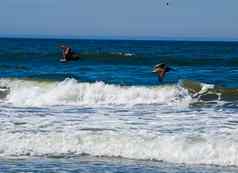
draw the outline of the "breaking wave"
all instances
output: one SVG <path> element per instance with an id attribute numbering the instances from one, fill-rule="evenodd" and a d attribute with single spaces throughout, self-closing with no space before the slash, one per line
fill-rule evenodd
<path id="1" fill-rule="evenodd" d="M 196 164 L 238 165 L 238 160 L 237 156 L 238 148 L 237 132 L 236 128 L 237 123 L 236 119 L 231 119 L 229 112 L 220 112 L 222 117 L 228 117 L 228 119 L 224 119 L 224 123 L 220 123 L 221 120 L 210 118 L 218 114 L 214 109 L 205 110 L 207 116 L 196 111 L 186 112 L 180 111 L 177 107 L 181 107 L 188 106 L 192 103 L 204 99 L 204 95 L 209 92 L 221 92 L 221 99 L 227 89 L 222 89 L 214 85 L 210 85 L 192 81 L 181 81 L 177 84 L 162 85 L 157 87 L 135 86 L 123 86 L 108 84 L 102 82 L 90 83 L 83 83 L 74 79 L 67 78 L 63 81 L 35 80 L 6 78 L 8 79 L 0 79 L 0 86 L 5 86 L 0 89 L 0 92 L 8 92 L 3 101 L 12 104 L 14 108 L 3 108 L 11 111 L 4 113 L 10 117 L 0 116 L 2 124 L 0 127 L 4 130 L 0 133 L 0 157 L 4 158 L 9 157 L 17 158 L 23 156 L 60 156 L 75 156 L 87 154 L 93 156 L 119 157 L 132 159 L 164 161 L 177 163 Z M 43 117 L 39 116 L 35 113 L 30 111 L 20 115 L 16 106 L 27 106 L 76 105 L 94 107 L 95 112 L 91 114 L 79 112 L 73 117 L 68 113 L 62 112 L 56 107 L 58 111 L 54 112 L 54 106 L 48 108 Z M 145 110 L 150 111 L 150 107 L 146 105 L 152 105 L 157 108 L 150 117 L 143 114 L 140 110 L 129 107 L 126 111 L 133 114 L 132 119 L 121 116 L 115 113 L 109 114 L 100 105 L 139 105 Z M 171 109 L 160 105 L 170 106 L 175 107 L 173 112 L 167 113 Z M 232 117 L 237 117 L 236 113 L 232 113 Z M 140 114 L 136 119 L 134 114 Z M 16 114 L 11 117 L 12 112 Z M 144 124 L 140 124 L 142 119 Z M 220 122 L 216 125 L 216 120 Z M 133 121 L 129 125 L 126 123 Z M 183 123 L 187 124 L 182 127 Z"/>
<path id="2" fill-rule="evenodd" d="M 178 104 L 183 105 L 188 105 L 196 101 L 238 101 L 238 89 L 234 88 L 225 88 L 211 84 L 207 84 L 194 81 L 182 80 L 177 84 L 163 85 L 155 87 L 135 86 L 122 86 L 110 84 L 106 84 L 103 82 L 88 83 L 82 82 L 82 83 L 74 79 L 68 78 L 61 82 L 44 80 L 9 79 L 1 79 L 0 82 L 0 99 L 6 98 L 4 100 L 19 106 L 32 106 L 55 105 L 99 105 L 103 104 L 112 105 L 119 105 L 123 104 L 125 105 L 148 104 L 163 104 L 174 105 Z"/>
<path id="3" fill-rule="evenodd" d="M 199 82 L 187 80 L 182 80 L 180 83 L 181 86 L 186 89 L 190 92 L 192 97 L 200 98 L 199 99 L 199 100 L 208 101 L 218 100 L 229 101 L 238 101 L 238 89 L 236 88 L 227 88 L 220 86 L 219 86 L 212 84 L 201 83 Z"/>
<path id="4" fill-rule="evenodd" d="M 93 133 L 88 132 L 80 133 L 74 132 L 74 134 L 70 133 L 61 133 L 51 132 L 46 134 L 40 133 L 35 134 L 23 133 L 0 133 L 0 156 L 4 157 L 19 156 L 49 156 L 82 155 L 86 154 L 94 156 L 120 157 L 134 159 L 165 161 L 177 163 L 196 164 L 234 165 L 238 165 L 238 160 L 237 155 L 238 149 L 238 145 L 237 141 L 220 137 L 208 136 L 192 137 L 172 136 L 142 137 L 134 135 L 128 135 L 109 133 Z"/>
<path id="5" fill-rule="evenodd" d="M 43 81 L 26 80 L 14 79 L 0 79 L 0 86 L 8 87 L 10 91 L 6 98 L 7 101 L 16 105 L 36 106 L 47 105 L 52 105 L 73 104 L 80 105 L 84 104 L 88 105 L 107 104 L 113 104 L 118 105 L 123 104 L 127 105 L 146 104 L 184 104 L 190 101 L 191 98 L 188 94 L 186 90 L 176 85 L 167 85 L 155 87 L 124 86 L 114 85 L 110 84 L 106 84 L 102 82 L 90 83 L 81 83 L 77 80 L 68 78 L 61 82 Z"/>

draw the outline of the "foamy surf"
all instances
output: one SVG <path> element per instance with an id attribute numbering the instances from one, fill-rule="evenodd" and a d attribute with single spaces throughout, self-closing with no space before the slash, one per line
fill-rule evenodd
<path id="1" fill-rule="evenodd" d="M 59 105 L 102 105 L 100 104 L 109 105 L 123 105 L 150 104 L 183 105 L 187 105 L 191 102 L 191 98 L 186 90 L 176 85 L 167 85 L 155 87 L 123 86 L 116 85 L 106 84 L 102 82 L 90 83 L 82 83 L 74 79 L 66 79 L 61 82 L 37 81 L 14 79 L 0 79 L 0 86 L 5 86 L 10 88 L 10 92 L 7 96 L 7 102 L 11 103 L 18 106 L 36 106 Z"/>
<path id="2" fill-rule="evenodd" d="M 130 134 L 102 133 L 85 132 L 61 133 L 49 132 L 48 134 L 40 133 L 0 133 L 0 156 L 3 157 L 38 156 L 66 156 L 64 155 L 74 156 L 86 154 L 94 156 L 120 157 L 139 160 L 151 160 L 164 161 L 176 163 L 197 164 L 233 165 L 238 166 L 238 159 L 237 155 L 238 149 L 238 142 L 229 138 L 210 136 L 187 137 L 183 136 L 156 136 L 152 137 L 148 136 L 139 136 L 134 134 Z"/>
<path id="3" fill-rule="evenodd" d="M 82 155 L 116 157 L 133 159 L 138 160 L 150 160 L 163 161 L 175 163 L 196 164 L 238 165 L 238 160 L 237 155 L 238 151 L 237 126 L 237 112 L 218 110 L 212 107 L 195 109 L 190 107 L 190 104 L 197 101 L 193 94 L 204 94 L 215 91 L 216 86 L 190 82 L 182 84 L 177 84 L 163 85 L 155 87 L 149 86 L 123 86 L 103 83 L 103 82 L 88 83 L 78 81 L 74 79 L 66 79 L 63 81 L 42 81 L 22 79 L 9 79 L 0 79 L 0 86 L 4 86 L 10 90 L 7 96 L 1 103 L 0 126 L 1 131 L 0 136 L 0 157 L 5 158 L 13 158 L 41 156 L 75 156 Z M 190 91 L 193 88 L 194 92 Z"/>

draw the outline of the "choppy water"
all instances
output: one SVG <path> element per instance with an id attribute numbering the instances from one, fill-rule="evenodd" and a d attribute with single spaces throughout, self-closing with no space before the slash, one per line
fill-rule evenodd
<path id="1" fill-rule="evenodd" d="M 121 41 L 99 40 L 52 40 L 20 39 L 0 39 L 0 99 L 0 170 L 7 172 L 35 172 L 40 171 L 39 167 L 46 172 L 72 172 L 76 171 L 99 172 L 159 172 L 198 172 L 202 170 L 206 172 L 237 172 L 238 158 L 238 43 L 232 42 L 172 42 L 150 41 Z M 56 47 L 61 44 L 71 45 L 75 51 L 81 54 L 81 60 L 63 64 L 58 61 L 62 52 Z M 163 61 L 173 67 L 175 71 L 169 73 L 161 85 L 151 71 L 154 65 Z"/>

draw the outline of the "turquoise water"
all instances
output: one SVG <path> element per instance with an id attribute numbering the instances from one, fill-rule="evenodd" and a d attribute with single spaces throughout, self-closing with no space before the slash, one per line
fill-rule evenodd
<path id="1" fill-rule="evenodd" d="M 134 41 L 112 40 L 70 40 L 48 39 L 0 39 L 0 130 L 0 172 L 7 172 L 170 172 L 237 172 L 238 160 L 238 130 L 238 42 L 187 42 L 165 41 Z M 81 57 L 79 61 L 60 63 L 61 51 L 58 46 L 62 44 L 70 45 Z M 159 83 L 157 78 L 152 72 L 153 66 L 162 62 L 166 63 L 176 70 L 168 73 L 163 82 Z"/>

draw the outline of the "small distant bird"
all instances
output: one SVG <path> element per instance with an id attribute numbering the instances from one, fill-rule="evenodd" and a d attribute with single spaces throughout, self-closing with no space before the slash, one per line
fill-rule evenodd
<path id="1" fill-rule="evenodd" d="M 169 6 L 169 3 L 167 1 L 166 5 Z"/>
<path id="2" fill-rule="evenodd" d="M 158 75 L 159 79 L 159 82 L 162 82 L 164 78 L 166 73 L 172 70 L 174 70 L 166 65 L 167 64 L 161 63 L 161 64 L 157 64 L 156 67 L 155 65 L 152 72 Z"/>

